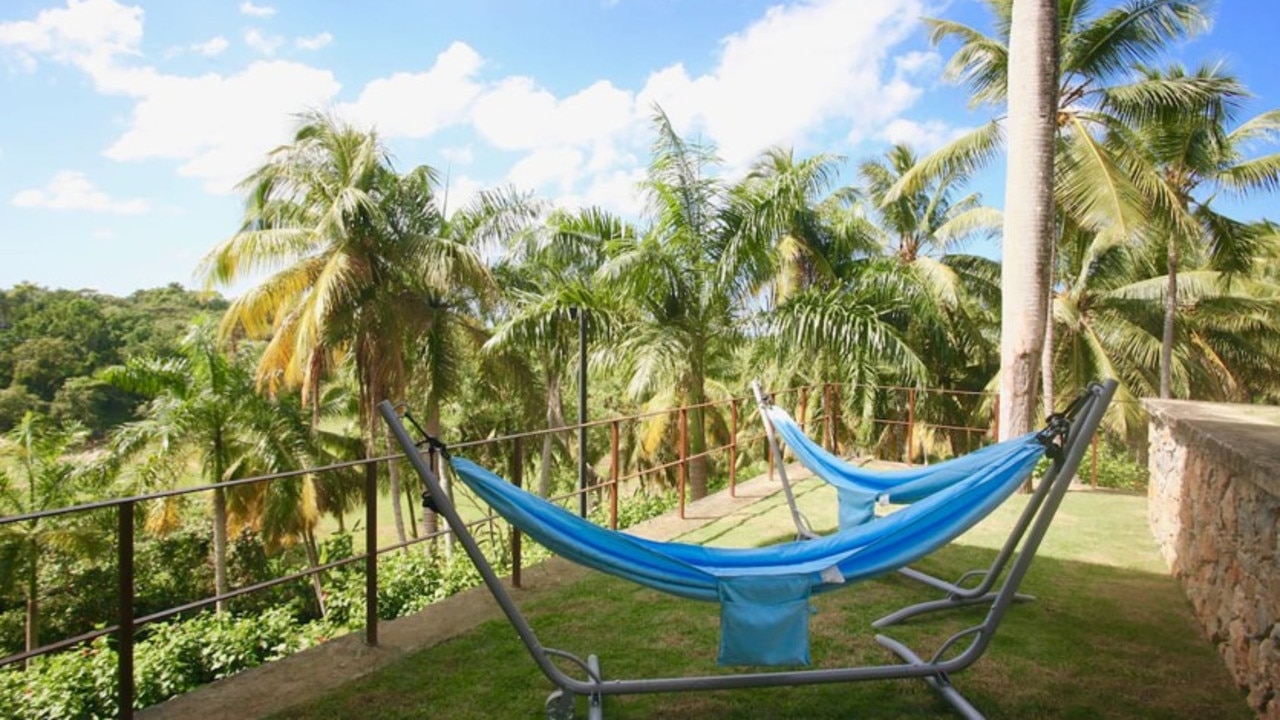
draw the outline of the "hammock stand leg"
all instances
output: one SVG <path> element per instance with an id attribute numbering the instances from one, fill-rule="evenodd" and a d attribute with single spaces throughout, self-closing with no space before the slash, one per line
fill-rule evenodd
<path id="1" fill-rule="evenodd" d="M 590 656 L 586 662 L 573 655 L 543 646 L 486 558 L 399 419 L 393 406 L 385 400 L 377 407 L 419 475 L 436 498 L 440 512 L 449 520 L 470 559 L 540 670 L 556 687 L 557 709 L 573 706 L 573 694 L 593 697 L 591 719 L 603 719 L 603 711 L 598 699 L 606 695 L 705 691 L 901 679 L 924 679 L 968 719 L 983 717 L 950 683 L 950 675 L 969 667 L 984 654 L 1014 597 L 1064 496 L 1086 447 L 1115 391 L 1116 383 L 1110 380 L 1104 385 L 1091 387 L 1091 400 L 1072 424 L 1061 459 L 1055 461 L 1044 482 L 1052 487 L 1026 534 L 1022 549 L 1013 560 L 981 625 L 958 632 L 942 644 L 928 661 L 887 636 L 877 636 L 877 641 L 905 661 L 899 664 L 796 671 L 758 672 L 724 675 L 608 680 L 601 678 L 598 661 Z M 553 656 L 565 658 L 585 670 L 585 681 L 569 675 L 551 660 Z M 949 649 L 967 637 L 971 638 L 965 649 L 948 660 L 944 657 Z"/>

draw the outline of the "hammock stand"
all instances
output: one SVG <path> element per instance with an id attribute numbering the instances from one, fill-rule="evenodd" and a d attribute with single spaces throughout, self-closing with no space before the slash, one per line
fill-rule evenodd
<path id="1" fill-rule="evenodd" d="M 988 568 L 976 568 L 963 573 L 955 581 L 950 582 L 911 567 L 898 568 L 898 574 L 942 591 L 945 595 L 942 599 L 920 603 L 902 608 L 873 622 L 873 627 L 884 628 L 919 615 L 959 607 L 989 603 L 995 599 L 993 588 L 1048 494 L 1050 483 L 1046 481 L 1036 487 L 1005 542 Z M 785 440 L 796 452 L 797 459 L 816 477 L 837 487 L 856 485 L 857 481 L 846 477 L 832 480 L 832 468 L 852 467 L 846 461 L 830 453 L 804 435 L 795 421 L 763 394 L 757 381 L 753 382 L 752 387 L 771 450 L 779 460 L 776 466 L 798 539 L 814 539 L 820 536 L 812 530 L 808 520 L 798 508 L 787 473 L 778 437 L 781 433 L 775 423 L 777 418 L 792 425 L 787 431 Z M 920 496 L 906 500 L 895 498 L 890 482 L 882 481 L 882 486 L 864 491 L 882 494 L 887 502 L 904 502 L 916 499 Z M 1028 602 L 1036 600 L 1032 594 L 1015 593 L 1014 602 Z M 934 471 L 942 471 L 944 463 L 932 466 Z M 1083 402 L 1090 396 L 1087 392 L 1075 402 Z M 975 578 L 977 585 L 969 585 Z"/>
<path id="2" fill-rule="evenodd" d="M 447 521 L 539 669 L 556 687 L 545 704 L 549 720 L 560 720 L 574 717 L 577 694 L 586 697 L 589 720 L 602 720 L 604 695 L 702 691 L 915 678 L 924 680 L 965 718 L 979 719 L 984 716 L 951 684 L 951 674 L 969 667 L 984 654 L 1026 573 L 1116 388 L 1115 380 L 1090 387 L 1073 420 L 1060 422 L 1061 446 L 1042 485 L 1049 488 L 1023 536 L 1021 548 L 998 589 L 982 623 L 956 633 L 942 643 L 927 660 L 897 640 L 877 634 L 875 640 L 903 661 L 895 664 L 825 669 L 747 672 L 741 674 L 606 680 L 596 655 L 579 656 L 543 645 L 498 577 L 391 404 L 383 400 L 378 409 L 427 488 L 432 502 Z M 557 657 L 579 667 L 586 679 L 571 676 L 552 660 Z M 948 651 L 968 637 L 969 645 L 949 658 Z M 444 449 L 443 445 L 431 439 L 434 448 Z"/>

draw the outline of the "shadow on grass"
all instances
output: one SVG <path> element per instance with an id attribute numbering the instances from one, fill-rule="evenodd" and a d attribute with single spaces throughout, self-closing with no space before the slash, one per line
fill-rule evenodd
<path id="1" fill-rule="evenodd" d="M 1179 587 L 1167 575 L 1043 556 L 1033 566 L 1023 587 L 1041 600 L 1011 609 L 986 656 L 952 680 L 990 718 L 1248 718 L 1252 716 L 1212 647 L 1200 635 Z M 348 685 L 321 700 L 274 716 L 278 718 L 543 718 L 543 702 L 550 688 L 507 623 L 495 621 Z M 522 604 L 543 643 L 578 654 L 599 653 L 606 678 L 616 679 L 729 672 L 714 665 L 718 636 L 718 607 L 671 597 L 596 573 L 564 590 Z M 901 680 L 784 688 L 613 697 L 605 699 L 605 714 L 610 720 L 665 718 L 951 718 L 952 712 L 922 681 Z M 895 575 L 816 597 L 811 633 L 814 668 L 894 662 L 874 641 L 870 621 L 901 606 L 934 597 L 928 589 Z M 949 634 L 980 621 L 980 609 L 931 615 L 887 632 L 927 656 Z M 939 551 L 917 567 L 945 578 L 990 561 L 990 549 L 954 544 Z"/>

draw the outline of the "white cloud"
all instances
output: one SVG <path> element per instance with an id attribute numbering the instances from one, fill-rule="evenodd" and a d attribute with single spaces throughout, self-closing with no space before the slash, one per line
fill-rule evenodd
<path id="1" fill-rule="evenodd" d="M 216 36 L 201 43 L 196 43 L 190 46 L 191 50 L 201 55 L 208 57 L 213 57 L 218 55 L 225 51 L 229 46 L 229 42 L 224 36 Z"/>
<path id="2" fill-rule="evenodd" d="M 477 100 L 473 113 L 473 122 L 482 137 L 500 149 L 536 149 L 551 145 L 573 144 L 578 145 L 609 141 L 631 128 L 636 120 L 633 94 L 616 88 L 609 81 L 600 81 L 562 100 L 540 87 L 529 77 L 513 76 L 505 79 Z"/>
<path id="3" fill-rule="evenodd" d="M 899 74 L 936 74 L 942 65 L 942 58 L 938 53 L 930 51 L 912 51 L 895 58 L 895 67 Z"/>
<path id="4" fill-rule="evenodd" d="M 241 2 L 239 6 L 239 11 L 243 14 L 248 16 L 266 18 L 273 17 L 276 13 L 276 8 L 268 6 L 259 6 L 247 0 L 245 2 Z"/>
<path id="5" fill-rule="evenodd" d="M 128 7 L 111 0 L 69 0 L 66 7 L 43 10 L 32 20 L 0 23 L 0 45 L 16 54 L 20 65 L 34 70 L 37 56 L 45 56 L 59 62 L 69 63 L 88 70 L 109 64 L 116 55 L 137 54 L 142 36 L 143 9 L 136 7 Z"/>
<path id="6" fill-rule="evenodd" d="M 474 162 L 474 150 L 471 144 L 459 147 L 450 147 L 442 149 L 441 154 L 445 161 L 453 165 L 465 166 L 470 165 Z"/>
<path id="7" fill-rule="evenodd" d="M 277 60 L 256 62 L 234 76 L 211 73 L 195 77 L 151 75 L 148 80 L 133 89 L 138 99 L 130 118 L 128 130 L 105 151 L 108 158 L 124 161 L 163 158 L 185 161 L 177 168 L 180 175 L 204 180 L 211 191 L 226 192 L 260 162 L 267 151 L 287 140 L 296 123 L 295 114 L 303 109 L 326 107 L 341 87 L 331 73 L 294 62 Z"/>
<path id="8" fill-rule="evenodd" d="M 573 185 L 580 173 L 584 160 L 582 153 L 572 148 L 560 146 L 538 149 L 527 155 L 513 166 L 507 176 L 508 181 L 520 188 L 538 189 L 554 185 L 560 192 L 567 192 Z"/>
<path id="9" fill-rule="evenodd" d="M 23 190 L 13 196 L 10 203 L 21 208 L 37 208 L 59 210 L 79 210 L 93 212 L 132 215 L 146 213 L 150 208 L 149 203 L 144 199 L 114 200 L 106 193 L 94 187 L 84 172 L 61 170 L 43 188 Z"/>
<path id="10" fill-rule="evenodd" d="M 712 72 L 692 79 L 682 65 L 671 66 L 652 74 L 639 96 L 641 108 L 660 102 L 680 133 L 700 127 L 717 146 L 720 155 L 730 167 L 741 167 L 759 150 L 775 144 L 800 145 L 813 133 L 832 123 L 842 123 L 852 132 L 867 132 L 890 121 L 912 103 L 920 92 L 900 77 L 884 82 L 891 48 L 911 35 L 923 10 L 921 0 L 827 0 L 769 9 L 763 18 L 725 40 L 719 62 Z"/>
<path id="11" fill-rule="evenodd" d="M 271 56 L 286 41 L 281 35 L 268 35 L 255 28 L 247 30 L 244 34 L 244 41 L 248 46 L 264 55 Z"/>
<path id="12" fill-rule="evenodd" d="M 929 120 L 922 123 L 899 117 L 887 124 L 878 136 L 890 143 L 908 145 L 920 155 L 926 154 L 969 132 L 974 128 L 966 127 L 954 127 L 942 120 Z"/>
<path id="13" fill-rule="evenodd" d="M 304 50 L 318 50 L 324 48 L 332 42 L 333 38 L 332 34 L 326 32 L 322 32 L 316 35 L 308 37 L 299 37 L 295 38 L 294 43 L 297 48 Z"/>
<path id="14" fill-rule="evenodd" d="M 424 138 L 445 127 L 465 121 L 468 107 L 483 89 L 476 78 L 483 61 L 479 54 L 464 43 L 456 42 L 437 56 L 434 64 L 427 72 L 397 73 L 386 78 L 375 79 L 366 85 L 354 103 L 344 103 L 337 108 L 338 113 L 358 124 L 375 126 L 386 137 Z"/>
<path id="15" fill-rule="evenodd" d="M 117 231 L 107 228 L 97 228 L 92 233 L 92 238 L 96 240 L 110 240 L 118 238 L 119 234 Z"/>

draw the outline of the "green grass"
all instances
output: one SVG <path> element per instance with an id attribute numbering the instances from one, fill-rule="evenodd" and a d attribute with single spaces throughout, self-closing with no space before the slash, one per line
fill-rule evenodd
<path id="1" fill-rule="evenodd" d="M 1203 639 L 1180 589 L 1166 574 L 1145 526 L 1145 498 L 1117 494 L 1076 493 L 1069 496 L 1023 587 L 1041 599 L 1012 608 L 987 655 L 953 681 L 981 711 L 993 718 L 1245 718 L 1252 717 L 1211 645 Z M 537 718 L 550 685 L 534 666 L 507 623 L 495 621 L 346 686 L 316 702 L 279 714 L 277 718 L 360 717 L 375 709 L 378 718 Z M 593 572 L 583 581 L 521 603 L 543 643 L 580 654 L 599 653 L 606 678 L 717 673 L 718 614 L 716 605 L 680 600 Z M 950 709 L 920 681 L 888 681 L 852 684 L 605 698 L 607 718 L 953 718 Z M 933 597 L 930 590 L 894 575 L 816 597 L 811 636 L 815 668 L 891 662 L 892 658 L 873 642 L 870 621 L 900 606 Z M 1025 498 L 1015 498 L 978 528 L 917 566 L 946 578 L 987 563 Z M 757 502 L 748 512 L 719 521 L 685 538 L 734 545 L 767 543 L 791 534 L 778 498 Z M 918 650 L 927 651 L 947 635 L 980 621 L 980 610 L 935 615 L 889 632 Z M 829 529 L 835 521 L 830 492 L 811 482 L 798 486 L 800 501 L 816 528 Z"/>

